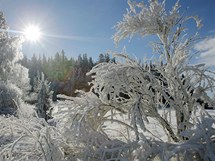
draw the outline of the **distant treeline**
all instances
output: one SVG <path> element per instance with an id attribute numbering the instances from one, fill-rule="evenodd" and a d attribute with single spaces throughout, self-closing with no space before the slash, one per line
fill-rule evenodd
<path id="1" fill-rule="evenodd" d="M 77 59 L 77 60 L 73 58 L 68 58 L 65 53 L 63 49 L 61 52 L 57 52 L 54 56 L 55 57 L 49 57 L 47 58 L 44 54 L 42 57 L 35 54 L 34 54 L 30 60 L 26 56 L 22 59 L 21 64 L 29 69 L 29 76 L 30 80 L 31 90 L 30 92 L 34 92 L 35 89 L 37 85 L 37 83 L 41 78 L 43 73 L 45 77 L 50 83 L 50 90 L 54 91 L 54 100 L 56 99 L 55 96 L 58 94 L 65 94 L 71 96 L 75 96 L 75 89 L 79 89 L 87 91 L 91 88 L 90 87 L 87 82 L 91 81 L 91 76 L 86 76 L 86 73 L 90 71 L 92 67 L 99 63 L 106 62 L 110 62 L 108 61 L 115 62 L 114 58 L 110 58 L 109 54 L 99 54 L 97 61 L 94 62 L 93 59 L 86 54 L 80 54 Z"/>

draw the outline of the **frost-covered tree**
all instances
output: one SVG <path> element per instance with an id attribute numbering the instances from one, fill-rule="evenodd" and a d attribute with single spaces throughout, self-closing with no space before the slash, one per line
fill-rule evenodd
<path id="1" fill-rule="evenodd" d="M 21 45 L 23 41 L 21 37 L 16 37 L 10 36 L 7 30 L 8 30 L 8 27 L 6 23 L 5 19 L 3 15 L 3 12 L 0 12 L 0 30 L 1 28 L 0 35 L 0 51 L 1 61 L 0 63 L 1 67 L 0 71 L 1 75 L 1 81 L 5 81 L 4 82 L 8 81 L 8 77 L 14 73 L 11 72 L 18 72 L 13 70 L 15 67 L 17 61 L 21 59 L 23 56 L 20 49 L 21 49 Z"/>
<path id="2" fill-rule="evenodd" d="M 124 61 L 113 63 L 101 63 L 94 67 L 88 74 L 92 74 L 93 78 L 91 92 L 85 94 L 79 98 L 74 98 L 71 107 L 61 105 L 58 112 L 54 117 L 59 119 L 63 126 L 60 127 L 67 141 L 70 145 L 74 144 L 78 146 L 77 154 L 77 158 L 84 160 L 166 160 L 174 159 L 179 160 L 212 160 L 215 158 L 214 143 L 214 118 L 207 113 L 204 109 L 204 105 L 199 103 L 199 98 L 212 105 L 213 102 L 207 94 L 208 91 L 214 91 L 214 79 L 211 75 L 212 72 L 205 68 L 203 64 L 190 64 L 189 61 L 192 54 L 192 46 L 196 39 L 197 34 L 193 36 L 187 35 L 186 21 L 194 19 L 198 28 L 202 25 L 196 16 L 191 16 L 187 17 L 179 13 L 180 5 L 177 1 L 170 12 L 165 10 L 165 1 L 149 0 L 148 3 L 140 3 L 128 1 L 129 8 L 121 21 L 116 26 L 117 31 L 113 38 L 116 44 L 121 40 L 139 33 L 143 38 L 147 35 L 154 35 L 158 37 L 158 42 L 153 43 L 153 50 L 160 55 L 159 60 L 152 60 L 151 64 L 141 64 L 124 54 L 115 54 L 116 57 L 124 58 Z"/>
<path id="3" fill-rule="evenodd" d="M 128 2 L 130 9 L 124 17 L 123 20 L 116 25 L 117 32 L 114 36 L 115 43 L 117 43 L 121 40 L 129 36 L 131 37 L 135 34 L 139 34 L 143 37 L 147 35 L 156 35 L 160 41 L 153 44 L 153 48 L 156 53 L 160 54 L 160 62 L 164 62 L 165 66 L 156 65 L 155 69 L 162 75 L 157 78 L 156 75 L 151 78 L 149 87 L 152 86 L 154 91 L 160 95 L 165 98 L 170 105 L 176 110 L 176 114 L 178 129 L 178 134 L 186 129 L 192 113 L 196 107 L 196 101 L 201 97 L 211 104 L 212 102 L 206 93 L 209 90 L 213 90 L 214 86 L 214 79 L 209 74 L 210 71 L 207 71 L 203 64 L 197 65 L 189 65 L 188 59 L 192 56 L 191 51 L 193 43 L 196 39 L 197 34 L 193 36 L 187 36 L 185 24 L 189 19 L 193 19 L 196 21 L 197 27 L 201 27 L 201 22 L 197 16 L 181 16 L 179 12 L 180 5 L 177 1 L 170 12 L 165 12 L 165 0 L 161 3 L 156 0 L 154 1 L 149 1 L 148 7 L 145 3 Z M 172 133 L 171 135 L 172 139 L 177 140 Z M 180 125 L 181 125 L 183 124 L 182 130 Z"/>
<path id="4" fill-rule="evenodd" d="M 22 37 L 10 36 L 8 32 L 8 27 L 6 23 L 6 21 L 3 15 L 3 12 L 0 12 L 0 87 L 1 85 L 0 90 L 1 94 L 0 97 L 1 105 L 0 109 L 4 111 L 3 109 L 7 108 L 14 109 L 14 113 L 16 108 L 16 103 L 19 103 L 18 98 L 20 98 L 23 96 L 23 92 L 28 89 L 29 80 L 28 79 L 28 71 L 25 67 L 21 66 L 18 62 L 22 57 L 23 56 L 21 52 L 21 45 L 23 41 Z"/>
<path id="5" fill-rule="evenodd" d="M 38 92 L 37 90 L 38 94 L 37 97 L 36 110 L 38 117 L 43 118 L 47 121 L 47 120 L 52 118 L 51 115 L 51 110 L 52 110 L 50 106 L 52 105 L 50 105 L 51 99 L 51 92 L 49 90 L 49 85 L 47 81 L 48 80 L 44 80 L 44 76 L 42 73 L 42 77 L 41 79 L 38 83 L 38 87 L 37 88 Z"/>

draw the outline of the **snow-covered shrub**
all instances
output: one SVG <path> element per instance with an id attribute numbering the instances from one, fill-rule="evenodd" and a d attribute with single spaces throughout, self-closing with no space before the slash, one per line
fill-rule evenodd
<path id="1" fill-rule="evenodd" d="M 116 158 L 121 156 L 121 152 L 124 151 L 125 158 L 128 158 L 127 151 L 129 151 L 129 148 L 133 148 L 133 146 L 126 145 L 127 143 L 123 141 L 117 140 L 112 140 L 108 134 L 104 129 L 105 123 L 111 121 L 115 122 L 113 118 L 112 121 L 108 112 L 112 111 L 116 115 L 118 115 L 116 111 L 110 106 L 103 104 L 94 94 L 88 93 L 83 95 L 85 96 L 75 98 L 71 101 L 67 100 L 66 102 L 60 102 L 58 105 L 58 111 L 55 113 L 53 115 L 56 120 L 58 120 L 57 127 L 62 133 L 65 138 L 66 142 L 72 147 L 73 151 L 67 154 L 69 158 L 77 158 L 83 160 L 104 160 Z M 120 122 L 123 124 L 120 120 L 116 121 L 117 123 Z M 126 122 L 124 124 L 126 127 Z M 114 151 L 117 150 L 118 152 Z"/>
<path id="2" fill-rule="evenodd" d="M 193 112 L 201 106 L 197 101 L 200 97 L 205 99 L 208 102 L 212 104 L 212 102 L 205 92 L 208 88 L 212 87 L 214 79 L 206 74 L 205 70 L 200 68 L 199 66 L 183 66 L 186 68 L 176 72 L 170 73 L 166 71 L 166 66 L 160 66 L 159 64 L 150 69 L 146 70 L 145 67 L 130 59 L 126 58 L 126 63 L 120 63 L 112 64 L 106 63 L 100 64 L 92 69 L 92 70 L 89 74 L 96 74 L 93 83 L 92 91 L 98 95 L 102 103 L 113 106 L 120 111 L 124 112 L 128 112 L 135 117 L 135 122 L 139 121 L 140 126 L 144 129 L 144 119 L 147 123 L 147 116 L 153 117 L 157 119 L 163 127 L 163 128 L 167 130 L 169 136 L 176 142 L 180 141 L 179 135 L 180 135 L 179 131 L 182 125 L 178 126 L 178 134 L 175 134 L 170 126 L 170 122 L 161 117 L 158 111 L 158 108 L 166 109 L 168 104 L 170 108 L 176 110 L 177 120 L 177 124 L 185 124 L 184 127 L 190 120 Z M 201 88 L 201 82 L 205 82 L 206 86 Z M 185 78 L 180 77 L 186 74 Z M 192 81 L 188 79 L 192 77 Z M 160 100 L 165 99 L 165 102 Z M 158 71 L 161 74 L 157 74 Z M 193 89 L 193 92 L 189 91 Z"/>
<path id="3" fill-rule="evenodd" d="M 149 5 L 143 3 L 129 2 L 130 9 L 124 16 L 123 20 L 116 25 L 117 32 L 114 36 L 114 40 L 117 44 L 121 40 L 129 36 L 131 37 L 135 34 L 139 34 L 143 37 L 147 35 L 156 35 L 159 41 L 153 44 L 153 48 L 156 53 L 160 55 L 159 63 L 163 62 L 165 65 L 160 65 L 156 63 L 152 70 L 156 70 L 160 75 L 155 75 L 150 70 L 145 74 L 149 75 L 149 81 L 142 84 L 147 85 L 140 94 L 141 99 L 146 100 L 150 98 L 144 98 L 145 97 L 155 98 L 156 101 L 160 97 L 165 99 L 170 107 L 176 110 L 177 131 L 176 135 L 167 129 L 169 134 L 175 142 L 177 142 L 181 139 L 174 136 L 178 135 L 179 138 L 180 133 L 188 128 L 192 115 L 199 106 L 197 103 L 199 98 L 202 98 L 211 105 L 214 102 L 207 96 L 206 92 L 210 90 L 213 91 L 214 86 L 214 78 L 210 76 L 210 72 L 205 68 L 203 64 L 190 65 L 188 60 L 192 56 L 191 49 L 196 39 L 196 35 L 189 37 L 186 32 L 185 22 L 190 19 L 195 19 L 198 28 L 201 26 L 201 21 L 195 16 L 189 16 L 185 17 L 180 15 L 179 10 L 180 6 L 178 0 L 169 13 L 165 9 L 165 0 L 161 3 L 157 0 L 153 1 L 149 0 Z M 157 104 L 152 98 L 151 101 L 146 101 L 150 107 L 151 110 Z M 138 79 L 134 80 L 134 82 L 138 82 L 137 80 L 145 77 L 138 74 L 134 74 Z M 161 118 L 160 123 L 167 127 L 166 120 L 164 123 Z M 152 116 L 159 118 L 155 112 Z M 153 89 L 154 95 L 148 92 Z M 160 104 L 165 108 L 165 105 Z M 138 72 L 143 74 L 144 72 Z M 142 100 L 140 104 L 143 104 Z"/>
<path id="4" fill-rule="evenodd" d="M 203 109 L 196 111 L 200 116 L 193 117 L 193 126 L 189 129 L 180 134 L 190 139 L 188 141 L 182 140 L 178 143 L 170 142 L 161 135 L 166 135 L 161 126 L 152 124 L 157 122 L 153 122 L 150 116 L 146 118 L 150 121 L 145 123 L 145 133 L 138 124 L 138 119 L 136 123 L 132 123 L 131 113 L 126 113 L 126 107 L 123 111 L 116 108 L 124 106 L 115 106 L 112 104 L 104 104 L 94 93 L 87 93 L 81 97 L 75 98 L 71 101 L 59 102 L 58 107 L 58 111 L 54 115 L 55 119 L 58 120 L 57 127 L 65 138 L 66 143 L 71 146 L 66 154 L 67 158 L 78 158 L 82 160 L 137 160 L 158 159 L 163 160 L 180 158 L 180 160 L 193 160 L 203 159 L 205 160 L 213 158 L 213 144 L 215 132 L 214 129 L 214 119 L 209 116 Z M 170 126 L 172 129 L 176 131 L 175 124 L 175 116 L 173 116 L 167 120 L 172 119 Z M 170 112 L 174 115 L 174 111 L 172 109 Z M 164 111 L 159 110 L 159 114 L 163 112 L 164 114 Z M 138 136 L 138 140 L 136 139 L 136 135 Z"/>
<path id="5" fill-rule="evenodd" d="M 9 114 L 10 115 L 16 115 L 17 110 L 18 106 L 17 108 L 17 103 L 19 103 L 21 95 L 21 91 L 15 86 L 12 84 L 0 83 L 0 115 L 4 114 L 5 115 Z"/>
<path id="6" fill-rule="evenodd" d="M 53 127 L 49 126 L 44 119 L 38 119 L 34 117 L 28 118 L 23 117 L 21 118 L 0 116 L 0 161 L 12 161 L 12 160 L 16 161 L 33 160 L 58 161 L 63 160 L 64 156 L 62 149 L 61 150 L 63 141 L 61 136 L 59 132 Z"/>
<path id="7" fill-rule="evenodd" d="M 192 46 L 196 39 L 196 35 L 189 37 L 186 33 L 185 22 L 190 19 L 195 19 L 198 28 L 202 25 L 196 16 L 184 17 L 180 15 L 179 10 L 180 6 L 177 1 L 170 12 L 165 11 L 165 1 L 160 3 L 158 0 L 149 0 L 149 4 L 143 3 L 129 2 L 130 8 L 124 16 L 123 20 L 116 25 L 117 32 L 114 36 L 114 40 L 116 44 L 122 39 L 139 34 L 143 37 L 147 35 L 156 35 L 159 41 L 153 44 L 153 48 L 156 53 L 161 55 L 158 60 L 152 60 L 151 64 L 142 64 L 130 58 L 126 55 L 118 54 L 114 55 L 123 59 L 123 61 L 114 63 L 101 63 L 94 67 L 88 74 L 93 76 L 92 87 L 90 92 L 83 95 L 66 104 L 65 102 L 59 105 L 58 110 L 54 116 L 59 121 L 57 126 L 66 138 L 66 142 L 76 148 L 76 154 L 74 157 L 84 160 L 107 160 L 105 161 L 131 160 L 214 160 L 214 119 L 204 110 L 204 106 L 199 100 L 203 100 L 212 106 L 213 102 L 207 94 L 208 91 L 214 92 L 214 78 L 211 71 L 205 68 L 203 64 L 189 64 L 189 60 L 192 55 Z"/>

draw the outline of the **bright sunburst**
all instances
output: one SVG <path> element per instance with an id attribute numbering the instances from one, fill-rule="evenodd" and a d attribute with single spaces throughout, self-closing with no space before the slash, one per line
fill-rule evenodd
<path id="1" fill-rule="evenodd" d="M 39 28 L 37 28 L 39 27 L 34 25 L 30 25 L 25 28 L 24 33 L 26 40 L 34 42 L 39 41 L 40 37 L 41 37 L 41 33 Z"/>

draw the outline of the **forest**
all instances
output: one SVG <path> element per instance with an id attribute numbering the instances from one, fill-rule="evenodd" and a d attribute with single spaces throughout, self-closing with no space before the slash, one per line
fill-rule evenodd
<path id="1" fill-rule="evenodd" d="M 23 55 L 22 48 L 24 37 L 11 35 L 4 14 L 0 11 L 0 138 L 0 161 L 122 161 L 215 161 L 215 101 L 214 94 L 215 72 L 202 63 L 189 63 L 194 53 L 193 46 L 200 39 L 198 34 L 187 34 L 186 21 L 192 21 L 196 22 L 196 31 L 201 27 L 201 20 L 196 16 L 186 16 L 178 11 L 182 8 L 178 0 L 170 10 L 166 10 L 165 1 L 149 0 L 148 3 L 128 1 L 129 8 L 121 21 L 116 24 L 113 39 L 115 44 L 139 34 L 143 39 L 147 36 L 156 36 L 158 41 L 153 42 L 152 47 L 154 52 L 160 56 L 148 61 L 144 62 L 131 58 L 126 52 L 118 53 L 114 52 L 110 53 L 99 54 L 98 59 L 94 60 L 86 54 L 80 54 L 77 59 L 67 57 L 65 51 L 56 52 L 53 57 L 39 56 L 33 55 L 30 59 Z"/>
<path id="2" fill-rule="evenodd" d="M 56 94 L 64 94 L 68 96 L 76 96 L 75 91 L 80 90 L 89 91 L 90 87 L 88 83 L 91 81 L 91 77 L 86 75 L 92 68 L 94 65 L 105 62 L 113 62 L 116 60 L 113 58 L 111 58 L 109 54 L 99 54 L 98 59 L 94 62 L 91 56 L 88 58 L 87 54 L 80 54 L 76 60 L 73 58 L 67 58 L 63 49 L 61 52 L 57 52 L 53 57 L 47 58 L 43 54 L 42 59 L 39 55 L 38 58 L 35 53 L 30 60 L 25 56 L 21 61 L 20 59 L 20 64 L 28 69 L 30 84 L 31 88 L 29 92 L 34 92 L 35 88 L 36 88 L 38 83 L 41 79 L 42 75 L 44 75 L 44 77 L 50 84 L 50 90 L 54 92 L 54 100 L 56 100 Z"/>

